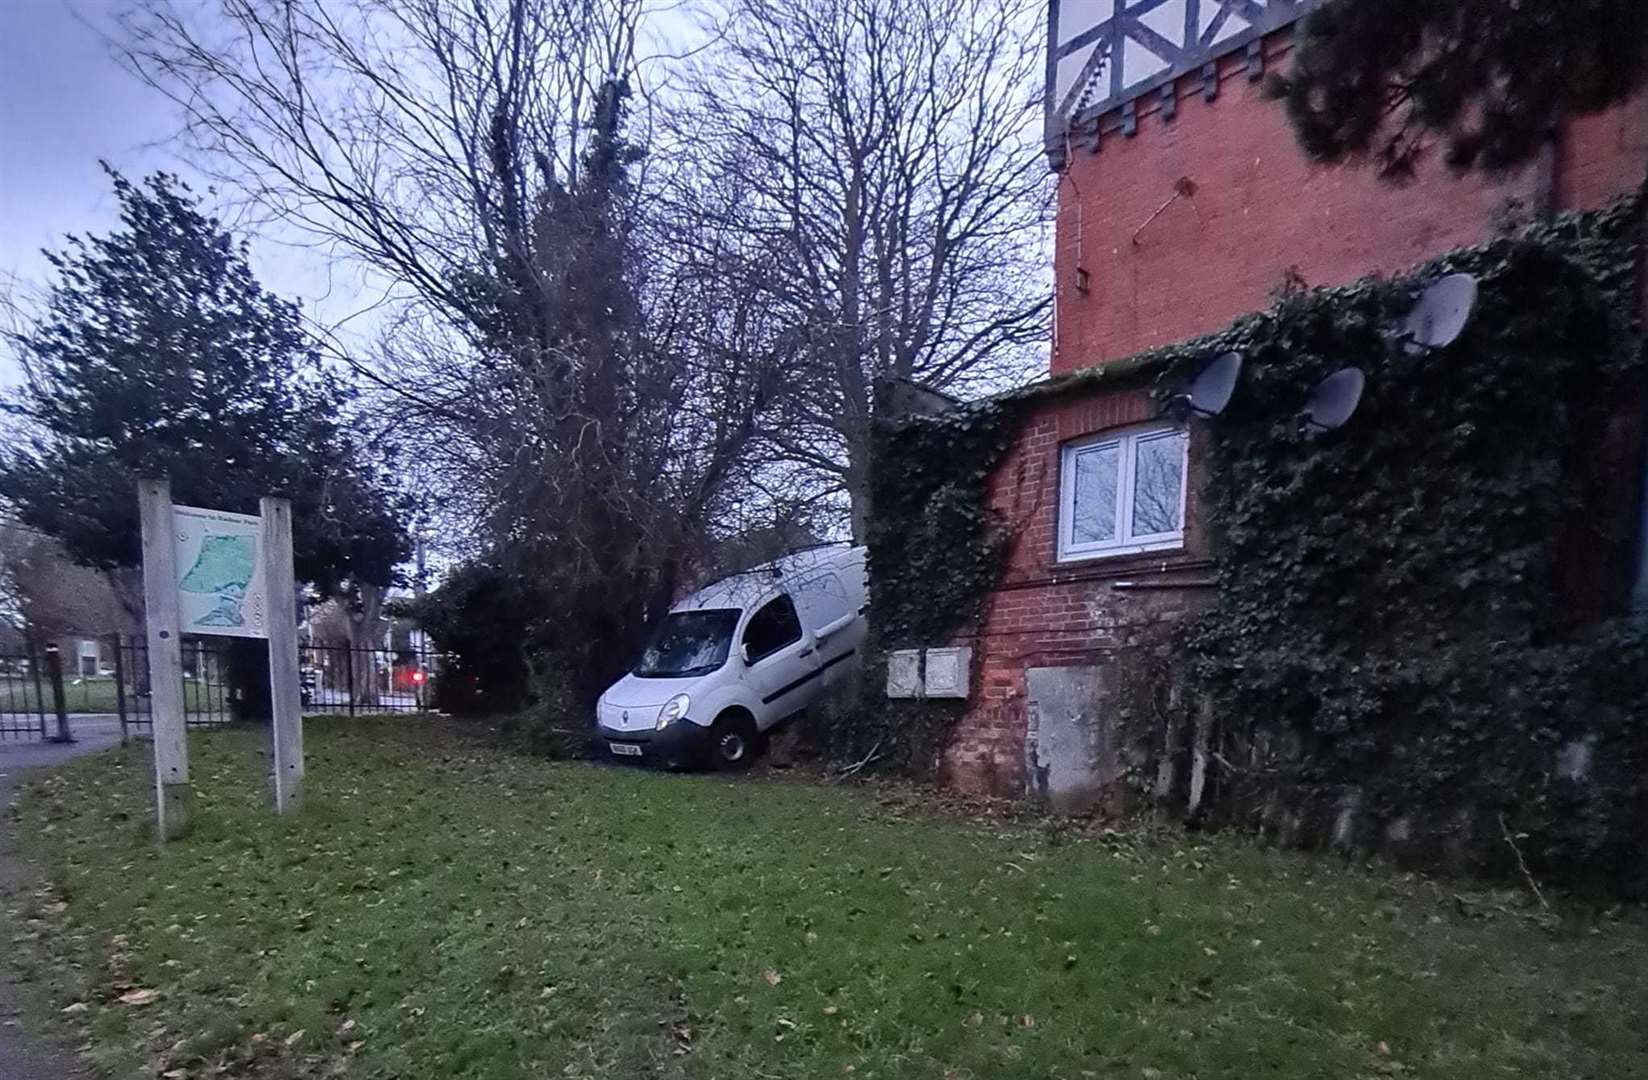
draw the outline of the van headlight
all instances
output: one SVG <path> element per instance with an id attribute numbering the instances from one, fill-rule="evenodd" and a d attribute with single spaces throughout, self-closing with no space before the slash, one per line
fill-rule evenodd
<path id="1" fill-rule="evenodd" d="M 656 721 L 656 729 L 661 730 L 671 723 L 684 718 L 690 705 L 690 696 L 684 693 L 673 697 L 661 708 Z"/>

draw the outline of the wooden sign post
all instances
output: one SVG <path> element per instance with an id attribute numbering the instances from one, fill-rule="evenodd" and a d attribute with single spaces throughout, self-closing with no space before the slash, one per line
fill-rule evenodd
<path id="1" fill-rule="evenodd" d="M 159 831 L 163 841 L 185 833 L 192 808 L 192 790 L 189 784 L 180 640 L 183 633 L 268 639 L 276 810 L 284 814 L 299 807 L 304 773 L 290 502 L 284 499 L 262 498 L 259 517 L 172 504 L 168 479 L 140 481 L 139 493 Z"/>
<path id="2" fill-rule="evenodd" d="M 293 567 L 291 506 L 288 500 L 265 497 L 260 502 L 261 530 L 260 552 L 264 560 L 265 586 L 272 601 L 269 620 L 268 654 L 271 689 L 275 804 L 278 813 L 287 813 L 300 806 L 304 771 L 300 677 L 295 606 L 296 592 Z"/>
<path id="3" fill-rule="evenodd" d="M 192 789 L 189 783 L 183 693 L 173 505 L 168 479 L 139 481 L 146 630 L 150 676 L 151 713 L 157 792 L 158 827 L 162 841 L 178 838 L 186 831 L 192 807 Z"/>

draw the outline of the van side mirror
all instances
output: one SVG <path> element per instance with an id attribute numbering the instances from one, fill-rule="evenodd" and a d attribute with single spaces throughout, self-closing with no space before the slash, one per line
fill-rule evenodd
<path id="1" fill-rule="evenodd" d="M 748 666 L 751 662 L 751 651 L 748 641 L 741 643 L 739 647 L 739 654 L 744 663 Z"/>

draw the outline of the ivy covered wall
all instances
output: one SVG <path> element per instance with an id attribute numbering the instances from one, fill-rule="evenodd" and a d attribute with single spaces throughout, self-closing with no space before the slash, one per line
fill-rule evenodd
<path id="1" fill-rule="evenodd" d="M 1047 400 L 1149 379 L 1164 394 L 1219 350 L 1240 349 L 1248 363 L 1231 409 L 1207 427 L 1197 499 L 1211 535 L 1219 586 L 1210 612 L 1177 634 L 1174 693 L 1187 728 L 1200 722 L 1213 813 L 1306 839 L 1334 834 L 1353 846 L 1400 846 L 1425 856 L 1461 852 L 1494 870 L 1518 848 L 1537 872 L 1622 886 L 1616 871 L 1648 862 L 1648 649 L 1640 632 L 1604 617 L 1623 601 L 1636 511 L 1621 475 L 1639 460 L 1644 348 L 1631 318 L 1642 214 L 1636 202 L 1520 228 L 1485 246 L 1444 257 L 1407 280 L 1298 293 L 1212 337 L 1056 380 L 937 418 L 923 418 L 883 432 L 874 483 L 878 516 L 871 538 L 872 617 L 882 645 L 935 644 L 967 626 L 999 570 L 1000 529 L 986 511 L 985 484 L 1025 416 Z M 1411 357 L 1388 331 L 1420 282 L 1457 269 L 1479 276 L 1482 299 L 1465 337 L 1442 353 Z M 1307 438 L 1297 416 L 1311 386 L 1329 371 L 1354 363 L 1369 375 L 1363 407 L 1343 431 Z M 874 685 L 852 729 L 855 749 L 886 744 L 919 727 L 928 744 L 941 743 L 955 705 L 880 706 Z M 929 744 L 901 757 L 908 766 L 931 761 Z M 1191 739 L 1168 740 L 1156 752 L 1179 755 Z"/>

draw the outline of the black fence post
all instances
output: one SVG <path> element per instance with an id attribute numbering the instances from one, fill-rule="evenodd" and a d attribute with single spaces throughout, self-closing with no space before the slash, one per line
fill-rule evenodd
<path id="1" fill-rule="evenodd" d="M 48 734 L 46 715 L 46 703 L 44 687 L 42 680 L 42 669 L 45 665 L 45 661 L 40 654 L 30 648 L 29 664 L 33 678 L 35 693 L 35 708 L 38 718 L 39 737 L 43 740 L 47 738 Z"/>
<path id="2" fill-rule="evenodd" d="M 348 706 L 348 713 L 352 718 L 355 714 L 356 703 L 355 698 L 354 651 L 352 645 L 345 645 L 346 666 L 346 694 Z"/>
<path id="3" fill-rule="evenodd" d="M 59 648 L 53 641 L 46 646 L 46 659 L 57 722 L 57 733 L 50 741 L 61 743 L 68 743 L 73 741 L 70 733 Z M 44 713 L 42 713 L 42 734 L 44 735 Z"/>
<path id="4" fill-rule="evenodd" d="M 128 741 L 128 722 L 124 681 L 125 677 L 123 657 L 124 646 L 123 635 L 116 633 L 114 637 L 114 671 L 116 702 L 122 745 Z"/>

